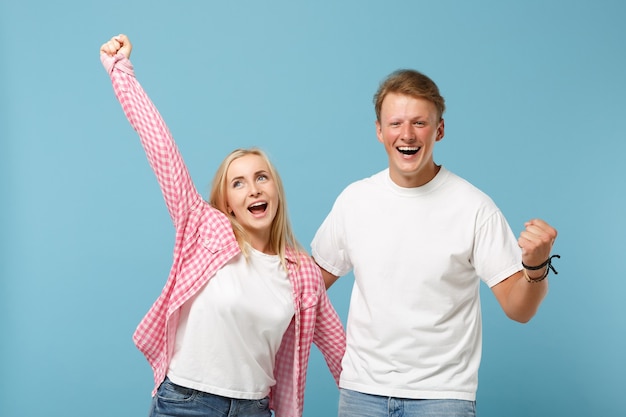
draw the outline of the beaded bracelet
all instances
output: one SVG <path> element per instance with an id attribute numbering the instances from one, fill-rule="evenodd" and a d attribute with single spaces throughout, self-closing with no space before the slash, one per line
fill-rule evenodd
<path id="1" fill-rule="evenodd" d="M 523 269 L 523 273 L 525 278 L 527 282 L 532 283 L 537 283 L 543 281 L 547 276 L 547 274 L 542 275 L 541 277 L 535 278 L 530 278 L 530 277 L 527 272 L 526 269 Z"/>
<path id="2" fill-rule="evenodd" d="M 552 265 L 552 259 L 556 257 L 556 258 L 560 258 L 560 255 L 556 254 L 549 257 L 545 262 L 538 266 L 528 266 L 522 262 L 522 266 L 524 267 L 524 274 L 527 281 L 532 283 L 536 283 L 544 280 L 548 275 L 551 269 L 555 275 L 558 273 Z M 538 278 L 530 278 L 525 270 L 539 270 L 546 267 L 544 275 Z"/>

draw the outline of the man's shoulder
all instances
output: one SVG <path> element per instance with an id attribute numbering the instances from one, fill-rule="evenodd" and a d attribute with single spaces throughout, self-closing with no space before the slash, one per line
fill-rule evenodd
<path id="1" fill-rule="evenodd" d="M 464 192 L 470 194 L 472 194 L 480 198 L 485 198 L 490 199 L 488 195 L 484 191 L 474 184 L 467 179 L 451 171 L 446 169 L 446 176 L 445 180 L 448 186 Z"/>
<path id="2" fill-rule="evenodd" d="M 471 212 L 481 213 L 488 215 L 499 210 L 492 198 L 484 191 L 468 180 L 449 171 L 446 180 L 447 184 L 445 188 L 445 194 L 451 198 L 453 197 L 456 201 L 464 201 L 461 207 L 464 211 Z"/>
<path id="3" fill-rule="evenodd" d="M 357 193 L 365 189 L 369 191 L 372 187 L 376 187 L 384 185 L 386 176 L 388 176 L 388 169 L 384 169 L 369 176 L 354 181 L 346 186 L 341 194 L 354 192 Z"/>

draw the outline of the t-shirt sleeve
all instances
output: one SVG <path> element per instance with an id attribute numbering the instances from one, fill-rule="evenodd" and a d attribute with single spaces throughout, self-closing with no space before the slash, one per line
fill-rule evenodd
<path id="1" fill-rule="evenodd" d="M 342 217 L 343 217 L 344 207 L 342 203 L 342 194 L 338 197 L 329 213 L 317 231 L 311 243 L 311 253 L 317 264 L 327 271 L 334 275 L 339 276 L 345 275 L 352 270 L 352 265 L 349 258 L 347 249 L 345 245 L 345 240 Z"/>
<path id="2" fill-rule="evenodd" d="M 521 250 L 518 245 L 517 240 L 501 211 L 497 210 L 491 214 L 482 222 L 478 224 L 475 239 L 472 262 L 478 275 L 490 288 L 522 269 L 521 262 Z"/>

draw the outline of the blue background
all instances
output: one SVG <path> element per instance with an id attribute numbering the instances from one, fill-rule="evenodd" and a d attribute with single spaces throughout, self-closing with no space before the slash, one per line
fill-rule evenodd
<path id="1" fill-rule="evenodd" d="M 98 57 L 99 45 L 118 33 L 127 33 L 135 47 L 132 58 L 139 80 L 160 109 L 179 144 L 195 182 L 204 195 L 218 163 L 232 148 L 257 145 L 267 150 L 284 178 L 295 232 L 306 247 L 340 191 L 348 183 L 386 167 L 386 156 L 375 136 L 372 96 L 380 80 L 396 68 L 409 67 L 424 71 L 438 83 L 447 101 L 446 136 L 435 148 L 435 159 L 493 196 L 517 235 L 529 217 L 543 217 L 560 231 L 554 252 L 562 254 L 548 297 L 535 318 L 526 326 L 507 320 L 488 289 L 483 287 L 484 351 L 477 405 L 481 416 L 623 416 L 626 367 L 626 287 L 623 270 L 625 222 L 626 84 L 626 3 L 617 0 L 563 1 L 285 1 L 192 2 L 158 0 L 94 2 L 71 0 L 52 2 L 26 0 L 0 3 L 0 196 L 0 340 L 0 416 L 141 416 L 147 413 L 152 385 L 150 367 L 130 341 L 133 330 L 162 288 L 172 259 L 173 229 L 156 183 L 134 133 L 123 116 Z M 338 395 L 319 352 L 314 348 L 306 393 L 305 416 L 334 416 Z M 328 292 L 342 318 L 346 318 L 351 276 L 342 279 Z"/>

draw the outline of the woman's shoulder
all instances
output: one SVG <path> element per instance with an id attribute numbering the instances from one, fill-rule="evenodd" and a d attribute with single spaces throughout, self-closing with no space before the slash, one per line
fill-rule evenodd
<path id="1" fill-rule="evenodd" d="M 217 245 L 216 249 L 231 244 L 236 243 L 236 238 L 231 224 L 227 216 L 219 210 L 213 207 L 207 201 L 201 200 L 189 211 L 189 213 L 179 226 L 186 236 L 201 238 L 205 245 Z"/>
<path id="2" fill-rule="evenodd" d="M 316 290 L 323 287 L 323 278 L 319 267 L 311 256 L 302 250 L 297 251 L 291 248 L 288 252 L 288 259 L 293 263 L 294 270 L 298 272 L 295 275 L 296 279 L 300 280 L 305 287 Z"/>

